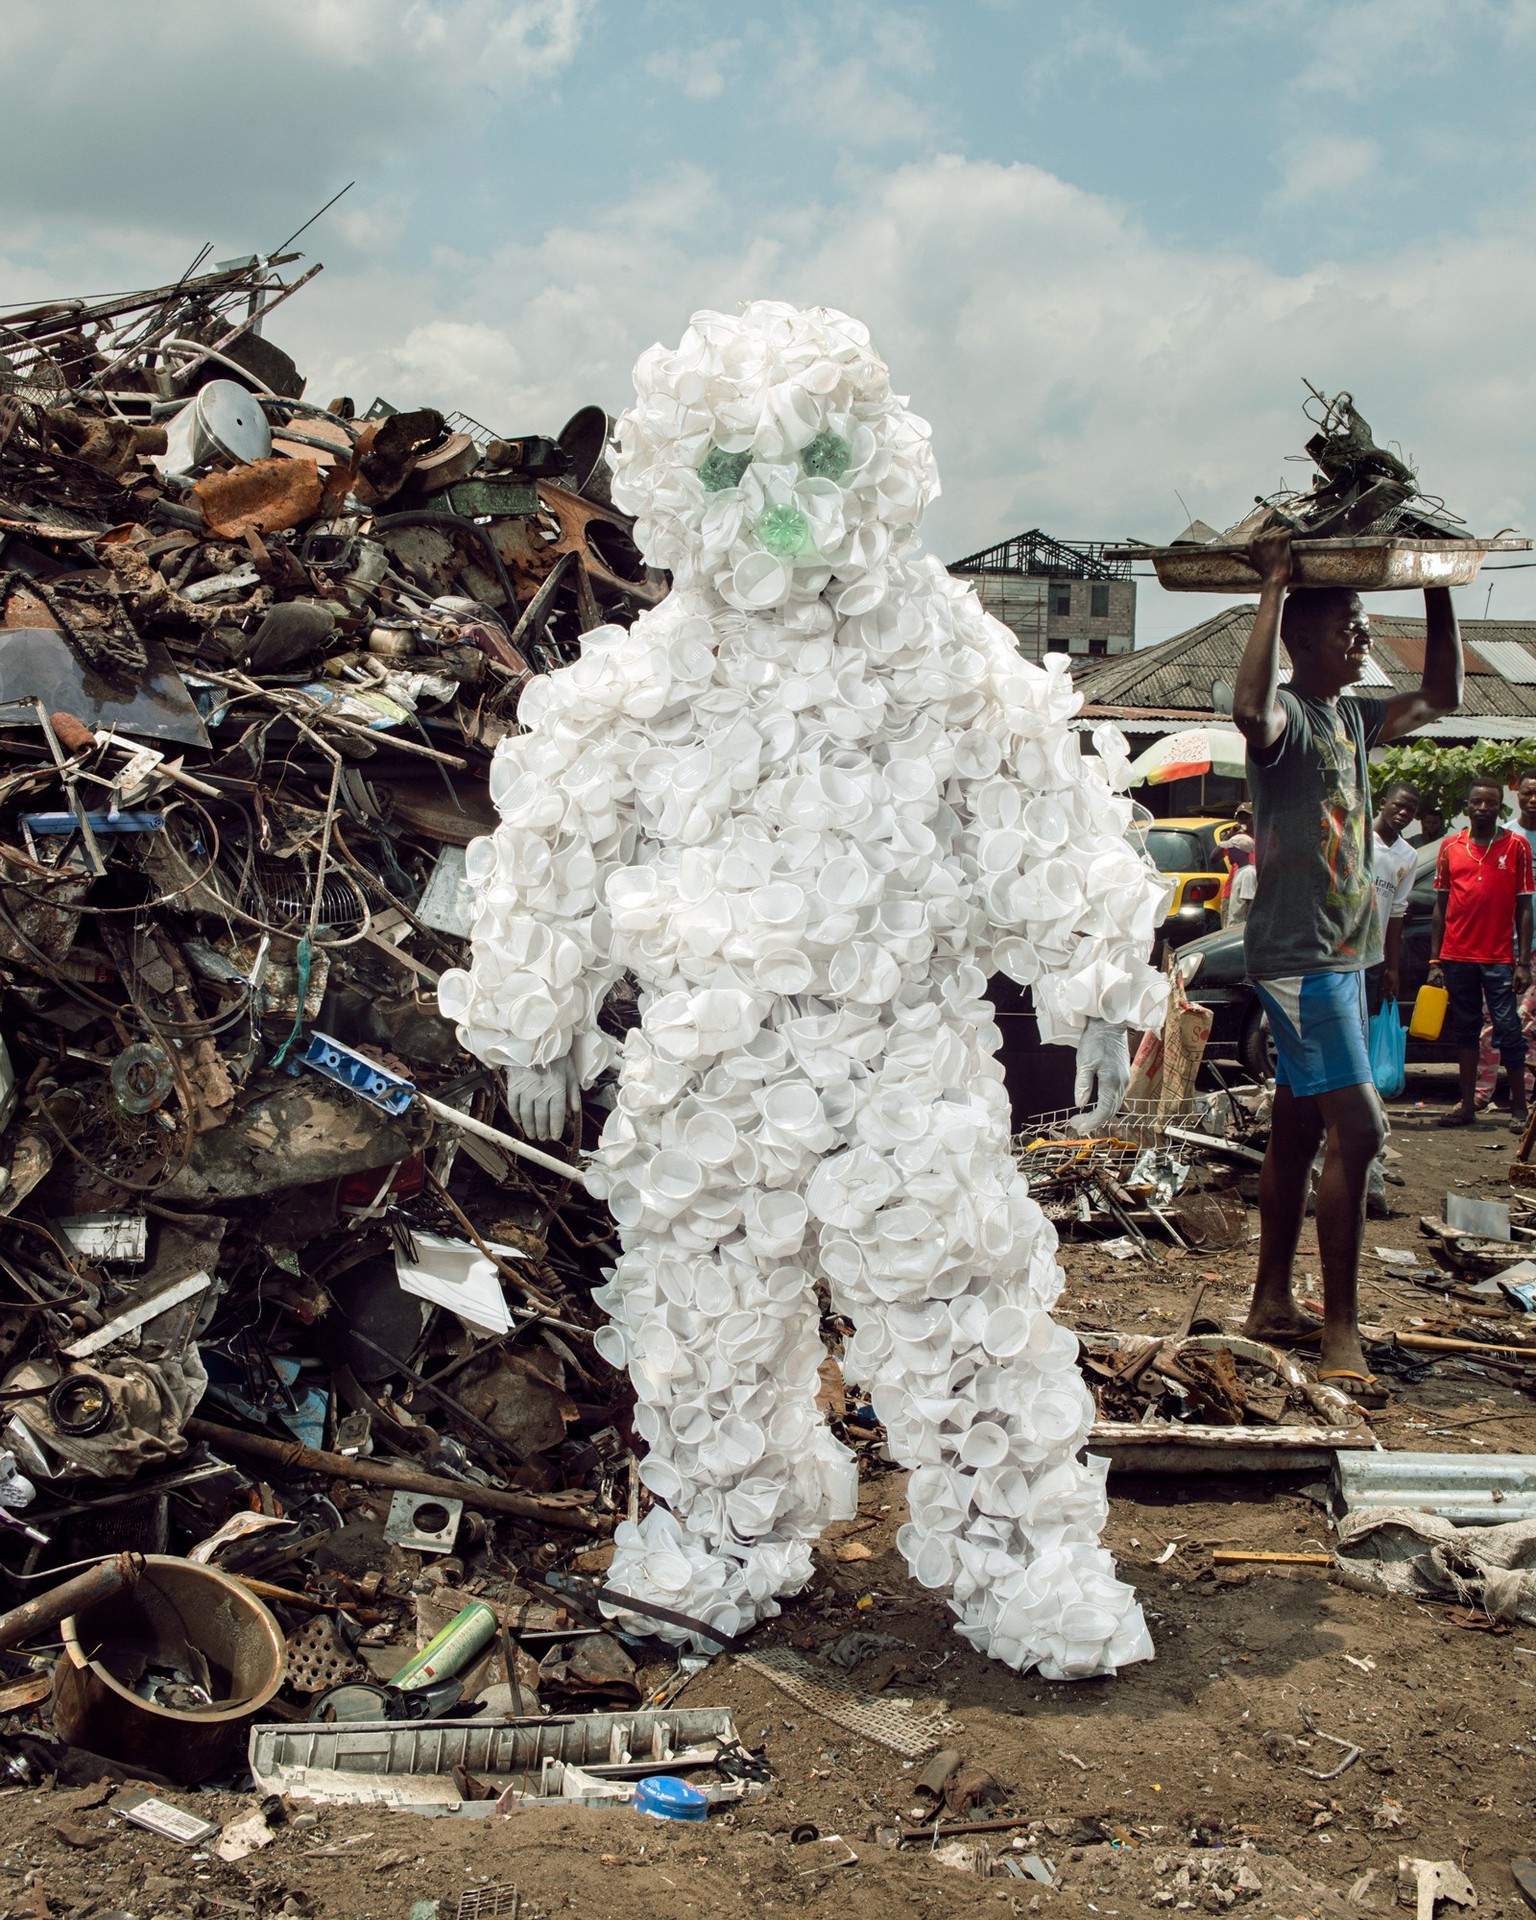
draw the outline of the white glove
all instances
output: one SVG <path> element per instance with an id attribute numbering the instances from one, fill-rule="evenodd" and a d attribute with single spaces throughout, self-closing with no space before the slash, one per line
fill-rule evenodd
<path id="1" fill-rule="evenodd" d="M 571 1118 L 580 1107 L 580 1082 L 574 1061 L 568 1055 L 548 1068 L 509 1068 L 506 1079 L 508 1107 L 520 1132 L 533 1139 L 552 1140 L 562 1139 Z"/>
<path id="2" fill-rule="evenodd" d="M 1091 1016 L 1085 1023 L 1076 1052 L 1075 1100 L 1084 1111 L 1093 1103 L 1084 1124 L 1089 1134 L 1107 1126 L 1123 1103 L 1131 1077 L 1127 1027 Z"/>

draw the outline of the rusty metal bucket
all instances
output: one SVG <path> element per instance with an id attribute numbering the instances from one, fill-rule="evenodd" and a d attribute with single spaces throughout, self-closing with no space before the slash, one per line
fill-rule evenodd
<path id="1" fill-rule="evenodd" d="M 238 1750 L 244 1729 L 278 1691 L 285 1674 L 284 1635 L 274 1615 L 248 1589 L 221 1572 L 173 1556 L 148 1554 L 135 1588 L 93 1604 L 62 1622 L 64 1653 L 54 1673 L 53 1723 L 60 1738 L 108 1757 L 145 1766 L 182 1784 L 194 1785 L 219 1772 Z M 212 1704 L 167 1704 L 146 1695 L 155 1670 L 192 1674 L 211 1697 Z"/>

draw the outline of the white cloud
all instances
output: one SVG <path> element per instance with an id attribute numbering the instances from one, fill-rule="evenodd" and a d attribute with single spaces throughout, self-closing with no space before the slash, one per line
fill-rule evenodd
<path id="1" fill-rule="evenodd" d="M 918 98 L 931 55 L 925 24 L 912 14 L 879 13 L 862 4 L 840 11 L 834 36 L 823 23 L 802 19 L 763 89 L 764 102 L 775 117 L 821 144 L 842 152 L 919 145 L 932 131 L 931 117 Z M 840 57 L 832 48 L 839 47 L 862 44 L 859 51 Z"/>
<path id="2" fill-rule="evenodd" d="M 11 253 L 23 252 L 35 227 L 53 244 L 63 223 L 90 234 L 110 254 L 117 224 L 185 237 L 200 229 L 272 245 L 348 179 L 379 170 L 434 124 L 472 128 L 507 98 L 550 83 L 572 61 L 595 0 L 246 0 L 238 7 L 193 0 L 156 0 L 155 6 L 125 7 L 117 0 L 74 0 L 66 25 L 50 0 L 9 0 L 0 10 L 0 70 L 7 78 L 5 165 L 0 171 L 0 212 Z"/>
<path id="3" fill-rule="evenodd" d="M 724 38 L 699 45 L 676 45 L 653 54 L 646 60 L 646 71 L 652 78 L 677 87 L 688 99 L 703 100 L 717 98 L 725 91 L 742 44 L 738 39 Z"/>
<path id="4" fill-rule="evenodd" d="M 1506 12 L 1501 0 L 1324 0 L 1313 8 L 1304 34 L 1311 56 L 1299 79 L 1303 89 L 1358 99 L 1373 94 L 1411 73 L 1437 72 L 1455 62 L 1471 34 Z"/>
<path id="5" fill-rule="evenodd" d="M 1339 134 L 1317 133 L 1292 143 L 1282 159 L 1280 182 L 1270 198 L 1270 205 L 1294 209 L 1337 196 L 1356 192 L 1376 175 L 1380 154 L 1376 143 L 1370 139 Z"/>
<path id="6" fill-rule="evenodd" d="M 1167 55 L 1157 56 L 1118 21 L 1105 16 L 1097 6 L 1063 6 L 1030 58 L 1024 80 L 1029 96 L 1037 102 L 1070 71 L 1084 67 L 1109 71 L 1123 79 L 1146 81 L 1156 77 L 1165 70 Z"/>

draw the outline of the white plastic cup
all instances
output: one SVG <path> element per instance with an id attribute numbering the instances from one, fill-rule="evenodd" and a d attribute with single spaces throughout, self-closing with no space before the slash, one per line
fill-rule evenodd
<path id="1" fill-rule="evenodd" d="M 983 1420 L 975 1423 L 962 1437 L 958 1451 L 960 1459 L 967 1467 L 978 1470 L 1000 1466 L 1007 1456 L 1009 1449 L 1007 1432 L 995 1422 Z"/>

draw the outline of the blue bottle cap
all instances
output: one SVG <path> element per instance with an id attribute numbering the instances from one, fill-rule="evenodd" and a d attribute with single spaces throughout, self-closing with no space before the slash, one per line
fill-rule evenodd
<path id="1" fill-rule="evenodd" d="M 701 1822 L 707 1818 L 708 1800 L 704 1792 L 679 1778 L 670 1776 L 655 1776 L 643 1779 L 637 1785 L 634 1804 L 637 1811 L 657 1818 Z"/>

